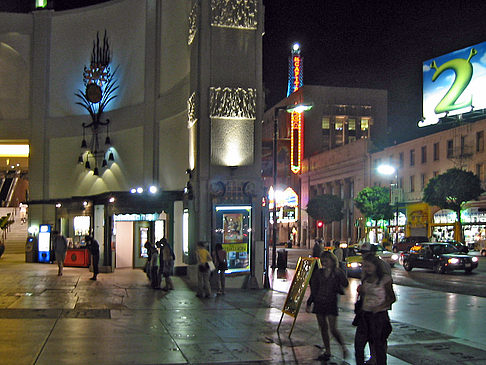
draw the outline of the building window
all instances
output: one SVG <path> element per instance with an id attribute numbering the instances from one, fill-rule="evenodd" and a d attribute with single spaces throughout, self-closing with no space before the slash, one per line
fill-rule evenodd
<path id="1" fill-rule="evenodd" d="M 465 150 L 466 148 L 466 140 L 465 142 L 466 137 L 465 136 L 461 136 L 460 143 L 460 152 L 462 157 L 466 152 Z"/>
<path id="2" fill-rule="evenodd" d="M 410 166 L 414 166 L 415 164 L 415 150 L 413 149 L 411 150 L 410 151 Z"/>
<path id="3" fill-rule="evenodd" d="M 368 131 L 369 127 L 369 119 L 367 118 L 362 118 L 361 121 L 361 131 Z"/>
<path id="4" fill-rule="evenodd" d="M 379 158 L 377 159 L 375 159 L 374 162 L 374 167 L 377 168 L 379 167 L 381 163 L 381 159 Z"/>
<path id="5" fill-rule="evenodd" d="M 341 120 L 336 120 L 335 123 L 335 130 L 338 131 L 342 131 L 343 129 L 344 122 Z"/>
<path id="6" fill-rule="evenodd" d="M 399 179 L 398 186 L 399 184 L 398 188 L 403 188 L 403 177 L 400 177 Z"/>
<path id="7" fill-rule="evenodd" d="M 480 131 L 476 133 L 476 152 L 484 152 L 484 131 Z"/>
<path id="8" fill-rule="evenodd" d="M 421 149 L 421 163 L 423 164 L 427 162 L 427 148 L 426 146 L 422 146 Z"/>
<path id="9" fill-rule="evenodd" d="M 484 181 L 484 164 L 482 163 L 476 165 L 476 174 L 481 181 L 481 182 Z"/>
<path id="10" fill-rule="evenodd" d="M 439 171 L 434 171 L 433 173 L 433 177 L 437 177 L 439 175 Z"/>
<path id="11" fill-rule="evenodd" d="M 399 154 L 399 167 L 402 168 L 404 167 L 404 154 L 405 153 L 401 152 Z"/>
<path id="12" fill-rule="evenodd" d="M 453 156 L 453 140 L 448 140 L 447 143 L 447 158 L 452 158 Z"/>
<path id="13" fill-rule="evenodd" d="M 425 174 L 421 174 L 421 190 L 424 190 L 426 183 L 426 176 Z"/>
<path id="14" fill-rule="evenodd" d="M 321 122 L 322 130 L 322 134 L 325 135 L 329 135 L 330 125 L 330 118 L 328 117 L 323 117 Z"/>
<path id="15" fill-rule="evenodd" d="M 434 161 L 438 161 L 439 159 L 439 143 L 437 142 L 438 143 L 434 143 L 434 153 L 433 151 L 434 157 Z"/>
<path id="16" fill-rule="evenodd" d="M 413 176 L 410 176 L 410 192 L 414 192 L 415 190 L 415 176 L 411 175 Z"/>

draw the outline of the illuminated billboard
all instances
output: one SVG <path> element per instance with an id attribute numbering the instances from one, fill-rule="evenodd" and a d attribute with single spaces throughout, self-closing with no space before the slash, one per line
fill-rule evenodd
<path id="1" fill-rule="evenodd" d="M 484 93 L 484 85 L 486 85 L 486 41 L 424 62 L 423 67 L 423 120 L 418 123 L 419 127 L 437 124 L 442 117 L 456 115 L 486 108 L 486 93 Z"/>

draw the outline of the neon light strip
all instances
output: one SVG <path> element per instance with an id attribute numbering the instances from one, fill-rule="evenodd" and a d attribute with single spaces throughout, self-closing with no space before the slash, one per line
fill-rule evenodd
<path id="1" fill-rule="evenodd" d="M 303 113 L 292 112 L 291 117 L 291 149 L 290 153 L 291 157 L 290 167 L 292 172 L 295 174 L 299 173 L 301 169 L 302 145 L 302 129 Z M 294 133 L 295 130 L 298 133 Z M 294 135 L 297 134 L 297 136 Z"/>
<path id="2" fill-rule="evenodd" d="M 28 157 L 29 155 L 29 145 L 27 144 L 0 144 L 0 157 Z"/>
<path id="3" fill-rule="evenodd" d="M 217 211 L 224 211 L 241 210 L 251 210 L 252 207 L 250 206 L 218 206 L 214 209 Z"/>

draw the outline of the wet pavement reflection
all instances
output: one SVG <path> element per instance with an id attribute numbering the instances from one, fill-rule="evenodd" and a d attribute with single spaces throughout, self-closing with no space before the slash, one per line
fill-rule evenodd
<path id="1" fill-rule="evenodd" d="M 269 277 L 272 290 L 228 289 L 226 295 L 203 299 L 196 298 L 194 291 L 183 278 L 175 277 L 175 290 L 168 292 L 150 289 L 146 276 L 141 270 L 120 269 L 111 274 L 100 274 L 97 281 L 91 281 L 88 269 L 66 268 L 62 277 L 57 277 L 57 266 L 47 264 L 25 264 L 22 255 L 11 257 L 4 255 L 0 261 L 0 364 L 263 364 L 320 364 L 316 359 L 321 352 L 322 343 L 315 316 L 303 311 L 299 313 L 291 338 L 287 337 L 294 319 L 285 315 L 278 334 L 276 329 L 282 316 L 281 310 L 293 277 L 293 270 L 273 271 Z M 393 328 L 388 350 L 389 364 L 469 364 L 486 364 L 486 353 L 483 349 L 486 338 L 486 333 L 480 326 L 486 316 L 486 299 L 401 286 L 395 286 L 398 299 L 390 313 Z M 351 325 L 358 281 L 350 278 L 350 286 L 340 300 L 338 327 L 344 337 L 348 349 L 352 354 L 355 327 Z M 340 347 L 332 341 L 333 356 L 327 364 L 354 364 L 354 359 L 340 359 Z"/>

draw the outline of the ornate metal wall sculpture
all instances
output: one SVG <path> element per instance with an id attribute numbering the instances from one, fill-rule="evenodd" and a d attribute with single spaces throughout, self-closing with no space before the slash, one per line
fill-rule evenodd
<path id="1" fill-rule="evenodd" d="M 238 88 L 234 89 L 226 87 L 224 88 L 220 88 L 210 87 L 210 117 L 215 118 L 249 119 L 256 119 L 256 90 L 251 88 L 247 89 Z"/>
<path id="2" fill-rule="evenodd" d="M 188 117 L 187 128 L 189 129 L 193 127 L 197 121 L 197 115 L 196 98 L 196 94 L 197 93 L 193 92 L 187 102 L 187 111 Z"/>
<path id="3" fill-rule="evenodd" d="M 192 44 L 196 35 L 198 26 L 198 7 L 199 3 L 196 1 L 190 13 L 189 18 L 189 26 L 188 41 L 188 45 Z"/>
<path id="4" fill-rule="evenodd" d="M 80 154 L 78 162 L 84 164 L 87 169 L 91 169 L 91 163 L 94 164 L 93 169 L 94 175 L 99 175 L 99 171 L 98 166 L 105 167 L 109 164 L 105 157 L 109 153 L 108 161 L 114 161 L 114 157 L 113 152 L 109 152 L 111 144 L 111 140 L 108 134 L 109 119 L 102 121 L 101 116 L 106 106 L 117 96 L 114 92 L 118 89 L 117 80 L 115 77 L 118 67 L 112 72 L 110 67 L 111 57 L 111 52 L 106 32 L 106 29 L 101 45 L 100 43 L 99 34 L 96 35 L 96 41 L 93 42 L 93 48 L 89 67 L 84 66 L 83 79 L 85 87 L 85 91 L 79 90 L 75 95 L 82 101 L 76 103 L 84 108 L 89 112 L 91 119 L 91 123 L 82 123 L 83 131 L 83 139 L 80 147 L 85 150 Z M 106 126 L 106 132 L 105 145 L 107 149 L 100 145 L 99 139 L 100 127 Z M 90 130 L 92 135 L 89 144 L 86 142 L 85 135 L 86 130 Z"/>
<path id="5" fill-rule="evenodd" d="M 257 12 L 258 0 L 211 0 L 211 5 L 212 15 L 211 24 L 212 26 L 233 28 L 242 29 L 257 29 L 258 22 L 257 21 Z"/>

